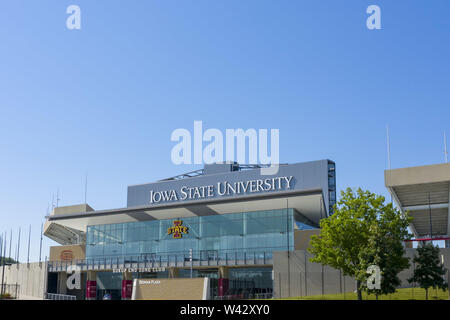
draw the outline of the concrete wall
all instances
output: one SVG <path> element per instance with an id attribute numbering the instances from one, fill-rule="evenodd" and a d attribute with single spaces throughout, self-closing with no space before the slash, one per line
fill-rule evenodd
<path id="1" fill-rule="evenodd" d="M 209 285 L 208 278 L 174 278 L 172 279 L 135 279 L 133 286 L 133 300 L 204 300 L 209 298 L 208 293 Z"/>
<path id="2" fill-rule="evenodd" d="M 406 269 L 399 274 L 399 277 L 402 282 L 400 288 L 404 288 L 411 287 L 411 286 L 407 280 L 408 278 L 412 277 L 415 265 L 413 263 L 413 258 L 416 253 L 417 250 L 412 248 L 408 248 L 407 250 L 406 248 L 406 254 L 410 259 L 410 268 Z M 444 255 L 444 267 L 448 270 L 450 270 L 450 248 L 440 248 L 440 255 Z"/>
<path id="3" fill-rule="evenodd" d="M 18 299 L 43 299 L 46 288 L 46 262 L 41 263 L 37 262 L 35 263 L 28 263 L 16 264 L 8 266 L 5 266 L 5 270 L 4 283 L 7 285 L 12 285 L 19 284 Z M 0 283 L 2 278 L 3 266 L 0 270 Z"/>
<path id="4" fill-rule="evenodd" d="M 297 250 L 289 253 L 289 260 L 287 252 L 274 252 L 273 256 L 274 284 L 274 298 L 280 298 L 310 295 L 333 294 L 348 292 L 352 292 L 356 290 L 356 280 L 350 277 L 344 277 L 340 271 L 320 264 L 310 262 L 311 254 L 305 250 Z M 417 249 L 407 248 L 406 254 L 410 259 L 410 268 L 403 271 L 398 275 L 402 282 L 400 288 L 411 287 L 411 284 L 406 280 L 413 275 L 414 266 L 412 259 Z M 444 266 L 450 270 L 450 248 L 441 248 L 440 251 L 444 256 Z"/>
<path id="5" fill-rule="evenodd" d="M 445 182 L 450 181 L 450 163 L 443 163 L 440 164 L 421 166 L 388 170 L 385 170 L 385 186 L 387 187 L 394 186 L 409 185 L 430 183 L 441 182 Z"/>
<path id="6" fill-rule="evenodd" d="M 78 204 L 80 205 L 63 206 L 57 207 L 53 209 L 52 215 L 62 215 L 72 213 L 88 212 L 95 211 L 87 204 Z"/>
<path id="7" fill-rule="evenodd" d="M 309 230 L 294 230 L 294 246 L 295 250 L 306 250 L 309 246 L 310 240 L 312 235 L 320 235 L 320 229 L 313 229 Z"/>
<path id="8" fill-rule="evenodd" d="M 356 287 L 355 281 L 349 277 L 344 277 L 340 271 L 327 266 L 323 266 L 320 264 L 310 262 L 311 254 L 305 250 L 296 250 L 289 253 L 289 260 L 287 252 L 273 252 L 273 259 L 274 285 L 273 290 L 275 298 L 281 298 L 297 296 L 317 295 L 324 294 L 334 294 L 354 291 Z"/>

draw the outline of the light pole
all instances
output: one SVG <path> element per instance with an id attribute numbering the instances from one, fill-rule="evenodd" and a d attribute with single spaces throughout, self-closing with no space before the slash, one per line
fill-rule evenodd
<path id="1" fill-rule="evenodd" d="M 7 235 L 6 231 L 4 237 L 2 237 L 2 252 L 1 250 L 2 256 L 2 272 L 1 289 L 1 293 L 3 296 L 4 290 L 4 283 L 5 265 L 6 261 L 5 260 L 6 246 L 7 242 L 6 241 Z"/>
<path id="2" fill-rule="evenodd" d="M 0 269 L 3 265 L 4 266 L 3 249 L 3 235 L 4 234 L 0 235 Z M 3 283 L 1 283 L 0 292 L 0 300 L 3 294 Z M 4 268 L 3 267 L 2 275 L 3 277 L 4 272 Z"/>
<path id="3" fill-rule="evenodd" d="M 193 276 L 193 268 L 192 270 L 193 264 L 193 259 L 192 255 L 193 251 L 192 249 L 189 249 L 190 266 L 190 278 L 194 277 Z"/>
<path id="4" fill-rule="evenodd" d="M 39 265 L 41 265 L 41 256 L 42 248 L 43 232 L 43 223 L 41 223 L 41 228 L 40 241 L 39 256 Z"/>

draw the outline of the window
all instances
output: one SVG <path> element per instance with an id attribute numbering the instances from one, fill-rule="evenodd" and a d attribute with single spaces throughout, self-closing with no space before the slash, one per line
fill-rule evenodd
<path id="1" fill-rule="evenodd" d="M 92 226 L 87 227 L 87 239 L 86 254 L 87 258 L 130 256 L 154 256 L 158 259 L 157 255 L 165 256 L 170 255 L 179 255 L 182 260 L 190 249 L 194 249 L 194 256 L 199 256 L 199 252 L 217 252 L 216 256 L 223 256 L 227 253 L 260 252 L 271 252 L 277 250 L 286 250 L 289 242 L 289 248 L 293 249 L 293 233 L 294 209 L 281 209 L 274 210 L 247 212 L 209 216 L 190 217 L 178 219 L 162 220 Z M 167 234 L 167 229 L 174 226 L 174 220 L 181 220 L 183 226 L 188 228 L 187 233 L 182 234 L 182 238 L 175 239 L 172 235 Z"/>

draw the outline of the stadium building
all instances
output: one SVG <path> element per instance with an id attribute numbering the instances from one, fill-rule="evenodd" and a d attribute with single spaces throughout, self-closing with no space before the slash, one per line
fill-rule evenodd
<path id="1" fill-rule="evenodd" d="M 80 299 L 99 299 L 109 294 L 114 299 L 182 299 L 188 297 L 194 299 L 209 299 L 257 297 L 271 297 L 274 290 L 274 265 L 284 264 L 274 253 L 306 249 L 311 234 L 317 234 L 320 220 L 332 214 L 332 208 L 336 200 L 336 181 L 335 162 L 327 160 L 281 165 L 276 175 L 264 175 L 260 165 L 240 165 L 236 163 L 206 165 L 203 169 L 152 183 L 128 186 L 127 207 L 108 210 L 94 210 L 87 204 L 55 208 L 45 223 L 44 234 L 61 245 L 51 248 L 47 267 L 46 292 L 73 295 Z M 67 287 L 67 281 L 77 269 L 81 274 L 80 289 Z"/>
<path id="2" fill-rule="evenodd" d="M 450 163 L 439 164 L 411 167 L 388 170 L 385 171 L 385 184 L 398 208 L 403 213 L 408 212 L 413 219 L 410 228 L 414 236 L 414 241 L 445 241 L 445 248 L 450 248 Z"/>

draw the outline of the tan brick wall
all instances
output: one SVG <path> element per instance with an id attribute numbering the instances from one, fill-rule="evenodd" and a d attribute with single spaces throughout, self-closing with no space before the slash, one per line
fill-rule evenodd
<path id="1" fill-rule="evenodd" d="M 135 296 L 136 301 L 137 300 L 203 300 L 203 295 L 205 278 L 176 278 L 172 279 L 136 279 Z"/>
<path id="2" fill-rule="evenodd" d="M 50 247 L 50 261 L 55 261 L 76 260 L 81 260 L 85 259 L 85 245 L 67 245 L 65 246 L 56 246 Z M 71 257 L 72 259 L 69 258 Z"/>

